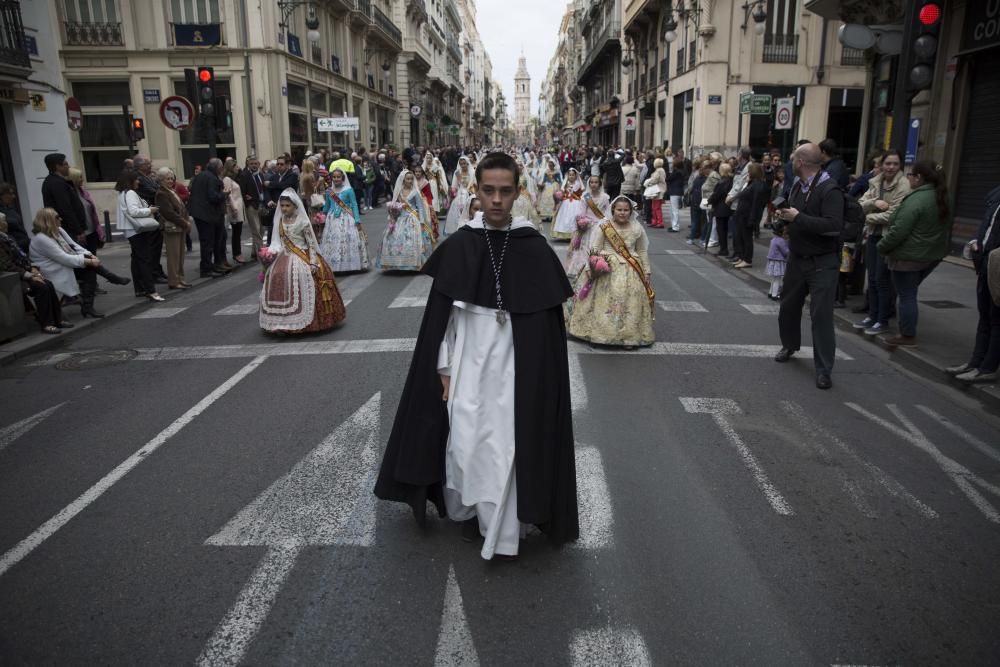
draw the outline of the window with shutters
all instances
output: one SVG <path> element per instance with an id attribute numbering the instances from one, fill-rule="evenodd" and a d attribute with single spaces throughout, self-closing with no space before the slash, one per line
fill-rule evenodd
<path id="1" fill-rule="evenodd" d="M 124 46 L 120 15 L 116 0 L 62 0 L 64 37 L 66 46 Z"/>
<path id="2" fill-rule="evenodd" d="M 219 0 L 171 0 L 172 19 L 174 24 L 212 24 L 221 22 Z"/>
<path id="3" fill-rule="evenodd" d="M 767 0 L 766 17 L 762 60 L 766 63 L 798 63 L 798 30 L 799 0 Z"/>

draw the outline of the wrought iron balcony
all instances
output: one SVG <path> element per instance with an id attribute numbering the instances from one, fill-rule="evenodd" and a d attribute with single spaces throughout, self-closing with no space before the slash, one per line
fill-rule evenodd
<path id="1" fill-rule="evenodd" d="M 449 52 L 457 61 L 461 62 L 463 59 L 463 54 L 458 42 L 458 40 L 450 31 L 446 36 L 447 48 Z"/>
<path id="2" fill-rule="evenodd" d="M 402 50 L 402 32 L 385 13 L 377 7 L 372 7 L 373 13 L 374 25 L 381 34 L 382 39 L 396 48 L 397 52 Z"/>
<path id="3" fill-rule="evenodd" d="M 64 21 L 65 46 L 124 46 L 121 22 L 86 22 Z"/>
<path id="4" fill-rule="evenodd" d="M 592 47 L 583 64 L 578 71 L 577 80 L 577 85 L 584 85 L 584 81 L 590 76 L 591 71 L 605 53 L 613 47 L 620 48 L 621 30 L 621 21 L 617 19 L 610 19 L 592 42 Z"/>
<path id="5" fill-rule="evenodd" d="M 5 66 L 27 70 L 31 68 L 30 56 L 27 49 L 19 2 L 11 0 L 2 0 L 0 4 L 0 67 Z"/>
<path id="6" fill-rule="evenodd" d="M 865 66 L 867 63 L 866 51 L 861 49 L 856 49 L 848 47 L 843 47 L 841 58 L 841 66 Z"/>
<path id="7" fill-rule="evenodd" d="M 769 34 L 765 34 L 764 38 L 763 55 L 762 62 L 769 63 L 778 63 L 793 64 L 797 63 L 798 57 L 798 35 Z"/>
<path id="8" fill-rule="evenodd" d="M 407 0 L 406 5 L 406 14 L 408 18 L 411 14 L 418 20 L 418 24 L 428 21 L 428 15 L 425 0 Z"/>

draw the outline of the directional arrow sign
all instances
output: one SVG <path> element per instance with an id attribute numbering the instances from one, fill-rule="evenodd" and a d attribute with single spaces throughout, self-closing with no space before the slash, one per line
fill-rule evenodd
<path id="1" fill-rule="evenodd" d="M 54 412 L 60 407 L 66 403 L 64 402 L 56 405 L 1 429 L 0 430 L 0 450 L 2 450 L 36 426 Z"/>
<path id="2" fill-rule="evenodd" d="M 213 634 L 198 660 L 199 665 L 234 665 L 239 663 L 267 616 L 304 546 L 349 545 L 367 547 L 373 545 L 375 530 L 375 498 L 371 491 L 378 465 L 378 442 L 381 414 L 381 394 L 377 393 L 304 458 L 228 522 L 219 532 L 208 539 L 205 544 L 216 546 L 267 546 L 268 550 L 228 613 Z"/>

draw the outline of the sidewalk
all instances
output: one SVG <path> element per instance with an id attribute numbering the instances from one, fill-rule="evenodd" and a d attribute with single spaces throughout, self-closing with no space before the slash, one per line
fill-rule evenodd
<path id="1" fill-rule="evenodd" d="M 98 276 L 98 287 L 107 291 L 107 295 L 98 295 L 94 308 L 107 317 L 103 319 L 82 318 L 79 305 L 63 307 L 63 317 L 75 325 L 74 329 L 68 329 L 57 335 L 40 333 L 32 316 L 26 314 L 30 333 L 0 345 L 0 366 L 6 365 L 24 357 L 65 343 L 68 338 L 80 336 L 81 332 L 91 332 L 94 328 L 115 320 L 124 313 L 150 305 L 146 298 L 135 298 L 133 284 L 124 286 L 112 285 Z M 101 261 L 112 272 L 125 277 L 130 277 L 130 262 L 131 252 L 129 244 L 123 240 L 114 240 L 98 252 Z M 185 255 L 185 278 L 196 289 L 201 285 L 228 279 L 199 278 L 199 262 L 198 241 L 195 237 L 194 250 Z M 184 290 L 171 290 L 165 285 L 157 285 L 158 291 L 168 302 L 159 305 L 168 307 L 171 299 L 185 292 Z M 257 263 L 245 265 L 235 271 L 256 271 Z M 249 257 L 249 250 L 245 250 L 244 257 Z"/>
<path id="2" fill-rule="evenodd" d="M 834 310 L 837 325 L 842 329 L 888 351 L 889 359 L 930 379 L 946 383 L 967 393 L 970 397 L 1000 409 L 1000 387 L 996 384 L 971 385 L 954 380 L 945 373 L 945 368 L 967 361 L 972 351 L 978 319 L 975 297 L 976 275 L 964 260 L 949 257 L 939 265 L 920 287 L 918 298 L 919 309 L 918 344 L 915 348 L 891 347 L 884 342 L 888 336 L 866 336 L 851 326 L 854 322 L 864 319 L 865 315 L 853 313 L 851 309 L 864 303 L 864 295 L 849 296 L 846 308 Z M 754 251 L 754 266 L 748 269 L 734 269 L 730 263 L 716 256 L 716 248 L 709 249 L 707 255 L 730 271 L 745 273 L 766 287 L 770 285 L 770 279 L 765 273 L 767 251 L 772 235 L 770 230 L 762 229 Z M 680 234 L 673 235 L 682 246 L 689 230 L 686 219 Z M 891 333 L 896 333 L 896 320 L 890 322 Z M 691 245 L 692 250 L 700 254 L 705 250 Z"/>

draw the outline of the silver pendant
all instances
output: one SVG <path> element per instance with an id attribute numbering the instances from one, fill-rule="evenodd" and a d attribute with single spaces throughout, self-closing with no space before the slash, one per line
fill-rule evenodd
<path id="1" fill-rule="evenodd" d="M 506 311 L 502 310 L 498 310 L 496 314 L 496 319 L 499 325 L 504 326 L 507 320 L 507 315 Z"/>

